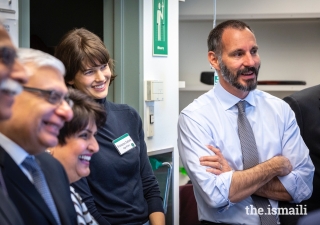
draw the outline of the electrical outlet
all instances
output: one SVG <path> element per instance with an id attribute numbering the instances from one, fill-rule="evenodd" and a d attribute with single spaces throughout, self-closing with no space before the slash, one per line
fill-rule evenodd
<path id="1" fill-rule="evenodd" d="M 147 137 L 151 137 L 154 136 L 154 106 L 152 105 L 148 105 L 147 110 Z"/>

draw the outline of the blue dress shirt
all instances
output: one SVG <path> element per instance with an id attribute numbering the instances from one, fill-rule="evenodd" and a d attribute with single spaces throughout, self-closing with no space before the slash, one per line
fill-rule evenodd
<path id="1" fill-rule="evenodd" d="M 30 173 L 26 168 L 21 165 L 22 163 L 25 159 L 28 156 L 35 157 L 31 155 L 30 155 L 22 148 L 17 144 L 7 137 L 0 133 L 0 141 L 1 145 L 5 151 L 6 151 L 19 167 L 22 171 L 33 184 L 33 179 Z"/>
<path id="2" fill-rule="evenodd" d="M 198 207 L 199 220 L 203 220 L 215 222 L 222 222 L 232 224 L 259 224 L 259 215 L 248 213 L 247 208 L 254 204 L 250 196 L 238 203 L 231 203 L 228 197 L 233 171 L 227 172 L 220 175 L 215 175 L 206 171 L 206 167 L 200 165 L 199 157 L 215 154 L 205 146 L 211 145 L 219 149 L 234 171 L 243 170 L 242 156 L 237 123 L 238 111 L 235 105 L 240 99 L 226 91 L 219 83 L 212 89 L 195 100 L 180 113 L 178 125 L 178 146 L 181 159 L 193 184 Z M 246 114 L 254 133 L 258 151 L 260 163 L 278 155 L 282 155 L 289 159 L 293 167 L 292 173 L 278 178 L 296 203 L 311 197 L 314 167 L 309 155 L 309 151 L 300 135 L 300 131 L 293 112 L 287 103 L 278 98 L 259 90 L 255 90 L 250 92 L 246 98 Z M 277 208 L 278 202 L 270 199 L 272 207 Z"/>

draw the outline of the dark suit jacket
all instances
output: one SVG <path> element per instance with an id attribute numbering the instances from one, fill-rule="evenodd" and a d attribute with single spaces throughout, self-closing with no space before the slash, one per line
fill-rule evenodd
<path id="1" fill-rule="evenodd" d="M 312 212 L 306 216 L 303 217 L 299 220 L 298 225 L 319 225 L 320 211 L 320 210 L 316 210 Z"/>
<path id="2" fill-rule="evenodd" d="M 0 224 L 3 225 L 22 225 L 24 224 L 21 218 L 19 213 L 14 205 L 5 191 L 6 190 L 6 186 L 3 179 L 2 172 L 2 167 L 0 167 L 1 168 L 0 173 L 1 178 L 0 183 Z M 0 165 L 2 165 L 3 159 L 0 154 Z"/>
<path id="3" fill-rule="evenodd" d="M 312 196 L 307 200 L 300 203 L 303 205 L 307 205 L 307 211 L 309 212 L 316 209 L 320 209 L 320 192 L 318 191 L 320 188 L 320 123 L 320 84 L 303 90 L 295 93 L 290 96 L 283 98 L 290 106 L 295 113 L 296 118 L 300 129 L 301 135 L 304 141 L 309 149 L 311 159 L 315 167 L 315 170 L 313 182 L 313 192 Z"/>
<path id="4" fill-rule="evenodd" d="M 57 224 L 47 205 L 39 193 L 34 186 L 25 175 L 18 166 L 2 147 L 0 145 L 0 155 L 4 159 L 1 166 L 8 193 L 12 201 L 15 205 L 24 221 L 25 225 L 55 225 Z M 48 153 L 43 153 L 36 156 L 36 157 L 42 169 L 58 211 L 60 219 L 62 225 L 76 225 L 77 223 L 76 214 L 70 195 L 69 183 L 65 172 L 61 164 Z"/>
<path id="5" fill-rule="evenodd" d="M 0 188 L 0 224 L 3 225 L 23 225 L 23 222 L 17 210 L 11 201 L 8 196 L 4 195 L 4 194 L 1 190 L 1 186 Z"/>

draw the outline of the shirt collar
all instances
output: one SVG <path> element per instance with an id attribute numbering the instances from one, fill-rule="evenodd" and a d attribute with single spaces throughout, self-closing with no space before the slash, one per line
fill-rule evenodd
<path id="1" fill-rule="evenodd" d="M 10 156 L 15 162 L 18 165 L 20 165 L 29 154 L 22 148 L 10 139 L 1 133 L 0 134 L 0 141 L 1 145 L 3 148 Z"/>
<path id="2" fill-rule="evenodd" d="M 216 86 L 215 84 L 214 92 L 217 97 L 222 105 L 224 110 L 227 110 L 231 108 L 240 101 L 243 100 L 233 95 L 223 88 L 219 82 Z M 249 93 L 244 100 L 253 106 L 256 106 L 254 96 L 254 91 L 250 91 Z"/>

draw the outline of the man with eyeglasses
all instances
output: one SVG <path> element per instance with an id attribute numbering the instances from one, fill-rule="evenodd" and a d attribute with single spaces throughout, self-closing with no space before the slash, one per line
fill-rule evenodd
<path id="1" fill-rule="evenodd" d="M 61 127 L 63 126 L 65 122 L 70 121 L 73 115 L 72 108 L 72 102 L 68 97 L 68 92 L 63 78 L 65 71 L 63 64 L 56 58 L 40 51 L 31 49 L 18 49 L 18 58 L 24 66 L 29 77 L 28 81 L 23 87 L 23 91 L 15 98 L 10 119 L 4 121 L 0 121 L 0 154 L 2 154 L 4 159 L 1 163 L 3 177 L 7 187 L 7 192 L 18 210 L 25 224 L 58 225 L 68 225 L 77 224 L 76 219 L 76 214 L 70 196 L 68 179 L 62 165 L 50 155 L 44 152 L 49 147 L 55 146 L 58 142 L 57 136 Z"/>
<path id="2" fill-rule="evenodd" d="M 23 67 L 16 58 L 16 51 L 14 46 L 8 34 L 2 25 L 0 25 L 0 121 L 7 119 L 11 116 L 11 107 L 13 103 L 15 95 L 21 91 L 21 85 L 27 81 L 27 76 Z M 4 225 L 22 225 L 24 224 L 16 208 L 9 198 L 8 195 L 6 186 L 2 176 L 2 169 L 0 166 L 0 224 Z M 3 157 L 1 153 L 0 156 L 0 164 L 2 164 Z"/>

